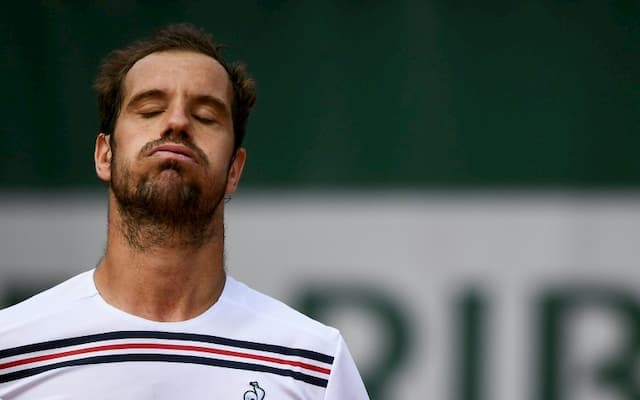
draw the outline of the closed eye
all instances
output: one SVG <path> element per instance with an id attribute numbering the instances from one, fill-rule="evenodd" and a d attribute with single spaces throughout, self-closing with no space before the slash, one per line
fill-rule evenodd
<path id="1" fill-rule="evenodd" d="M 193 117 L 198 121 L 204 124 L 212 124 L 216 122 L 215 118 L 207 116 L 197 114 L 193 114 Z"/>
<path id="2" fill-rule="evenodd" d="M 164 111 L 162 110 L 150 110 L 146 111 L 140 111 L 139 114 L 144 118 L 151 118 L 160 114 Z"/>

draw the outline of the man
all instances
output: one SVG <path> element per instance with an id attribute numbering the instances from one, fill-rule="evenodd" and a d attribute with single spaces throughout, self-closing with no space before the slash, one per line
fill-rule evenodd
<path id="1" fill-rule="evenodd" d="M 224 201 L 238 186 L 247 154 L 241 146 L 247 119 L 255 100 L 255 88 L 242 65 L 230 66 L 219 57 L 219 49 L 206 34 L 189 25 L 169 26 L 151 38 L 110 54 L 103 63 L 96 81 L 101 121 L 94 154 L 97 176 L 109 185 L 108 231 L 106 252 L 97 267 L 0 313 L 0 399 L 132 399 L 257 399 L 361 400 L 368 397 L 340 332 L 307 318 L 279 302 L 253 290 L 225 275 L 223 232 Z"/>

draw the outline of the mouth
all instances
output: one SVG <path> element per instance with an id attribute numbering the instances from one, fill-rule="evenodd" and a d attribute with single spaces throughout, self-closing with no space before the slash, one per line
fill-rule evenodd
<path id="1" fill-rule="evenodd" d="M 198 164 L 198 161 L 195 154 L 192 150 L 185 146 L 180 144 L 169 143 L 167 144 L 159 145 L 152 150 L 149 155 L 150 157 L 166 159 L 171 159 L 180 161 L 184 161 Z"/>

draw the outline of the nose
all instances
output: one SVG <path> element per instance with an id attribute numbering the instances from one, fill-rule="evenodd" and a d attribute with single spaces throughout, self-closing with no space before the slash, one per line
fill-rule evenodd
<path id="1" fill-rule="evenodd" d="M 191 139 L 190 126 L 190 120 L 186 109 L 180 105 L 176 105 L 169 110 L 166 129 L 163 134 L 163 137 L 169 137 L 171 136 L 185 140 Z"/>

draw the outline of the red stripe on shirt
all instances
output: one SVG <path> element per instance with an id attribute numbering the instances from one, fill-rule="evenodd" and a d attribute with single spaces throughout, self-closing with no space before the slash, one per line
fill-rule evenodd
<path id="1" fill-rule="evenodd" d="M 198 346 L 154 343 L 134 343 L 132 344 L 114 344 L 97 346 L 31 357 L 0 364 L 0 370 L 35 362 L 46 361 L 69 356 L 112 350 L 141 349 L 185 350 L 230 356 L 269 362 L 293 366 L 329 375 L 331 371 L 329 369 L 302 362 L 277 358 L 255 354 Z"/>

